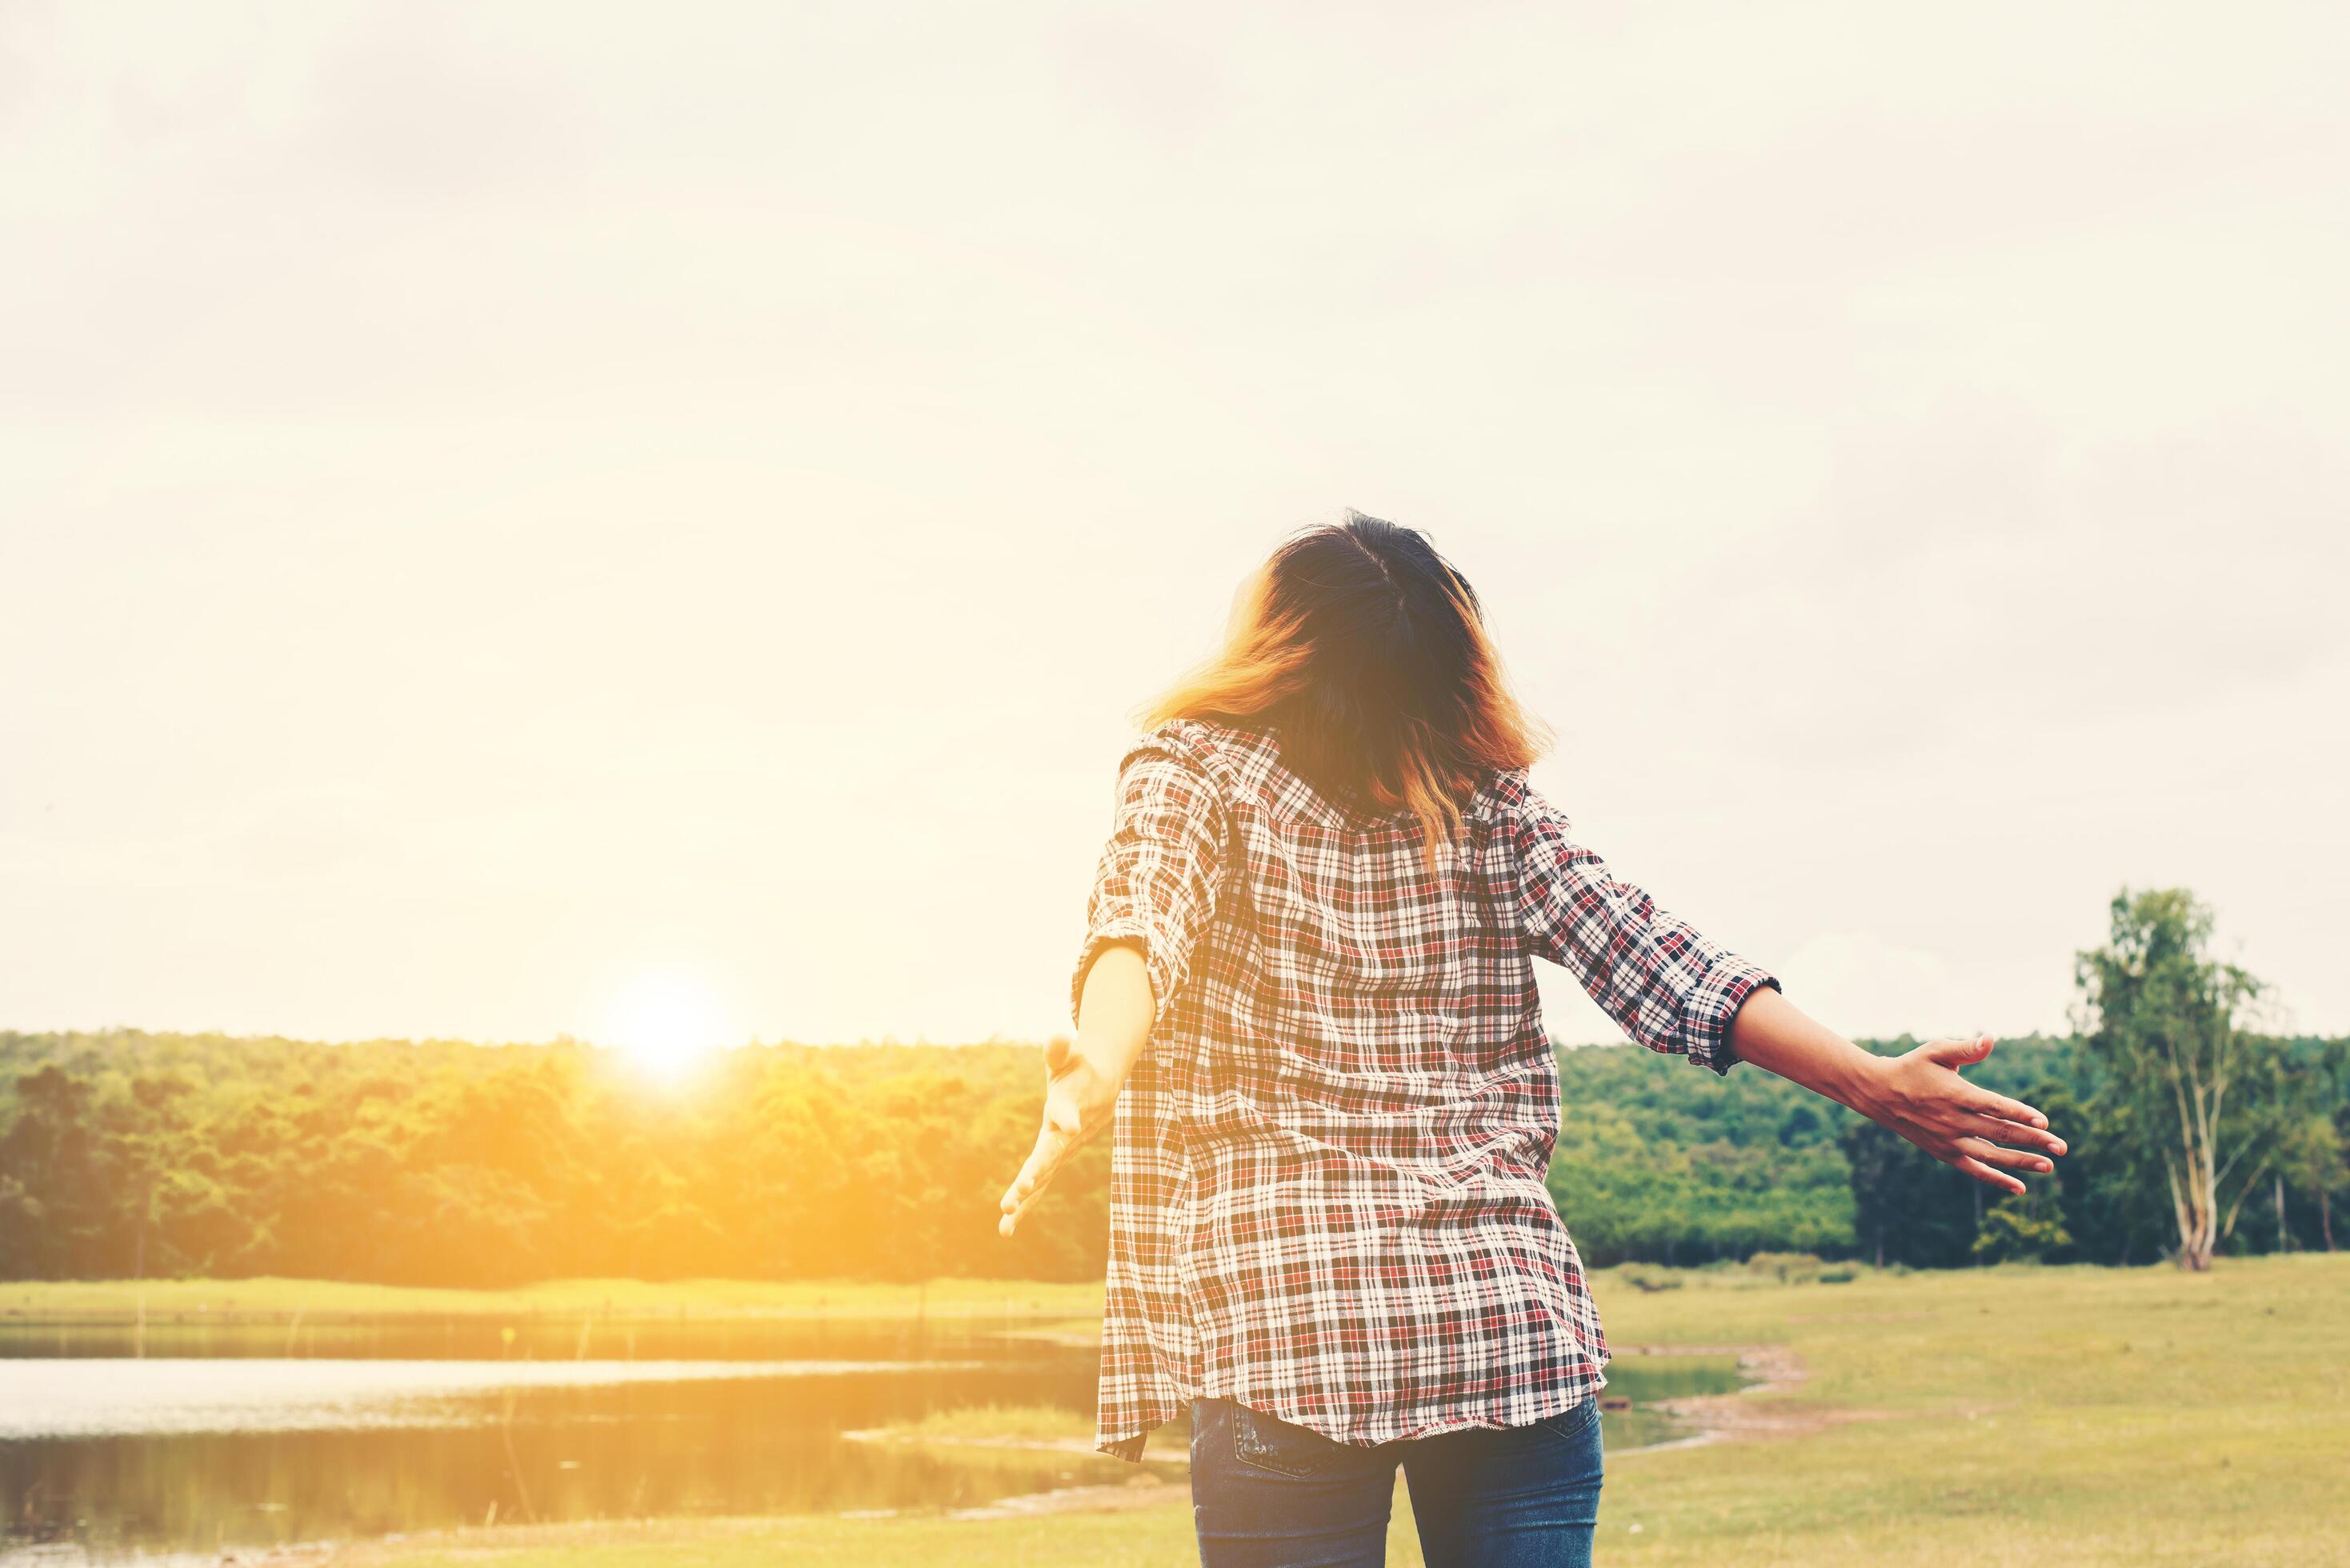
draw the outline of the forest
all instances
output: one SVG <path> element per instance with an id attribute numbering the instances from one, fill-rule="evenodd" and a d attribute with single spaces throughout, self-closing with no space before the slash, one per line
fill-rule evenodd
<path id="1" fill-rule="evenodd" d="M 713 1054 L 701 1077 L 676 1088 L 650 1085 L 619 1054 L 576 1042 L 490 1046 L 447 1041 L 340 1044 L 129 1031 L 0 1034 L 0 1280 L 276 1275 L 416 1284 L 504 1285 L 553 1278 L 1090 1278 L 1104 1267 L 1107 1148 L 1097 1141 L 1059 1183 L 1046 1220 L 999 1240 L 994 1201 L 1033 1137 L 1042 1074 L 1035 1047 L 1018 1045 L 755 1045 Z M 1559 1047 L 1563 1124 L 1548 1186 L 1586 1262 L 1690 1264 L 1778 1251 L 1928 1268 L 2022 1258 L 2123 1264 L 2334 1246 L 2334 1210 L 2350 1193 L 2350 1039 L 2264 1034 L 2241 1027 L 2258 981 L 2209 958 L 2209 913 L 2178 890 L 2116 897 L 2113 943 L 2077 957 L 2086 1026 L 2072 1035 L 2004 1039 L 1970 1078 L 2041 1106 L 2074 1152 L 2022 1198 L 2002 1198 L 1842 1107 L 1750 1066 L 1715 1076 L 1629 1045 Z"/>

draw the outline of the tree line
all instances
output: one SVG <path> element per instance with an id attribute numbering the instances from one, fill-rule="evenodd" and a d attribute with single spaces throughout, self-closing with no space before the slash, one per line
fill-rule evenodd
<path id="1" fill-rule="evenodd" d="M 1007 1242 L 993 1231 L 995 1197 L 1032 1139 L 1041 1085 L 1037 1052 L 1018 1045 L 751 1046 L 712 1056 L 702 1079 L 674 1090 L 650 1085 L 623 1057 L 575 1042 L 504 1046 L 386 1040 L 355 1044 L 120 1031 L 0 1034 L 0 1279 L 272 1274 L 418 1284 L 501 1285 L 556 1277 L 746 1278 L 1098 1277 L 1107 1248 L 1107 1147 L 1097 1142 L 1056 1183 L 1051 1216 Z M 2211 959 L 2210 913 L 2177 889 L 2116 898 L 2111 942 L 2076 960 L 2083 1007 L 2073 1035 L 2006 1040 L 1969 1077 L 2040 1106 L 2075 1151 L 2022 1199 L 2002 1199 L 1846 1110 L 1752 1068 L 1718 1079 L 1627 1046 L 1560 1049 L 1564 1121 L 1548 1185 L 1587 1262 L 1691 1263 L 1771 1250 L 1940 1268 L 2022 1256 L 2118 1264 L 2334 1245 L 2334 1212 L 2350 1190 L 2350 1040 L 2261 1034 L 2246 1027 L 2262 992 L 2253 978 Z"/>

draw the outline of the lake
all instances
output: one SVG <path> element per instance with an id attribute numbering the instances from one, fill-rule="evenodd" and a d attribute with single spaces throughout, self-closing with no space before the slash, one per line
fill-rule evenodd
<path id="1" fill-rule="evenodd" d="M 1048 1406 L 1091 1413 L 1095 1352 L 996 1322 L 541 1320 L 505 1325 L 478 1315 L 313 1324 L 0 1324 L 0 1565 L 149 1561 L 498 1521 L 947 1510 L 1064 1487 L 1128 1480 L 1133 1469 L 1103 1457 L 1052 1450 L 877 1443 L 847 1435 L 978 1405 Z M 1640 1358 L 1610 1366 L 1610 1395 L 1629 1395 L 1636 1408 L 1607 1417 L 1613 1448 L 1671 1437 L 1670 1423 L 1638 1402 L 1738 1386 L 1727 1358 Z M 1150 1471 L 1180 1482 L 1187 1430 L 1180 1421 L 1152 1435 Z"/>

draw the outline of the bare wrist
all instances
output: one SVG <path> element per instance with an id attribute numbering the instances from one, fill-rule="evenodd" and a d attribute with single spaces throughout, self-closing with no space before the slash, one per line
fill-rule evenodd
<path id="1" fill-rule="evenodd" d="M 1841 1069 L 1832 1097 L 1857 1113 L 1875 1121 L 1884 1106 L 1884 1091 L 1892 1059 L 1877 1054 L 1848 1042 L 1839 1064 Z"/>
<path id="2" fill-rule="evenodd" d="M 1115 1105 L 1120 1085 L 1081 1044 L 1063 1080 L 1064 1090 L 1084 1123 L 1088 1126 L 1105 1117 Z"/>

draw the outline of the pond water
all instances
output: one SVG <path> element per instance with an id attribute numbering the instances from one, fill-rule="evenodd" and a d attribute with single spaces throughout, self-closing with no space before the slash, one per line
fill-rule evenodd
<path id="1" fill-rule="evenodd" d="M 873 1443 L 844 1435 L 977 1405 L 1051 1406 L 1091 1413 L 1094 1351 L 1023 1334 L 1008 1324 L 543 1322 L 510 1326 L 471 1317 L 307 1324 L 0 1325 L 0 1564 L 114 1562 L 359 1537 L 482 1521 L 951 1509 L 1060 1487 L 1128 1480 L 1128 1466 L 1083 1453 Z M 1645 1358 L 1611 1365 L 1609 1394 L 1631 1396 L 1637 1408 L 1607 1417 L 1609 1445 L 1623 1448 L 1670 1437 L 1669 1423 L 1636 1402 L 1737 1386 L 1729 1361 Z M 1180 1480 L 1186 1433 L 1180 1422 L 1152 1436 L 1151 1469 Z"/>

